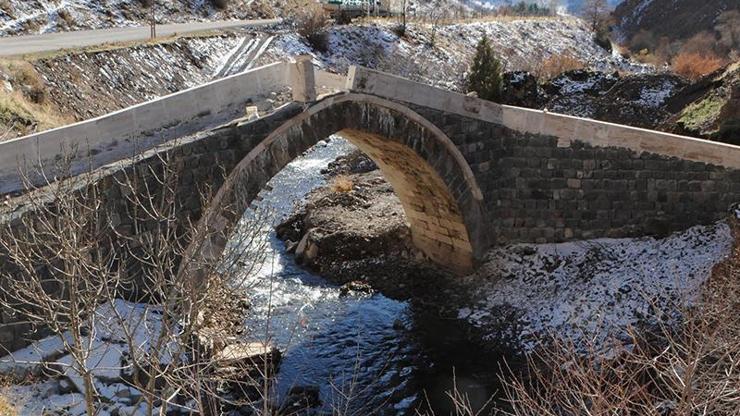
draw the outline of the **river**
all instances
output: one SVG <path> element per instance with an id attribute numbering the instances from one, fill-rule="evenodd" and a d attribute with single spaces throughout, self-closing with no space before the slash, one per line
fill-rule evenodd
<path id="1" fill-rule="evenodd" d="M 252 270 L 244 287 L 252 303 L 252 313 L 247 323 L 251 336 L 256 340 L 268 339 L 284 353 L 275 386 L 278 402 L 295 386 L 315 386 L 320 388 L 321 412 L 349 415 L 408 415 L 431 406 L 437 415 L 450 414 L 450 402 L 444 393 L 453 387 L 453 381 L 479 406 L 495 393 L 498 361 L 481 353 L 476 346 L 467 342 L 457 322 L 442 319 L 410 302 L 396 301 L 380 294 L 348 296 L 340 296 L 339 287 L 299 267 L 276 236 L 272 226 L 265 226 L 260 234 L 263 244 L 257 249 L 266 256 L 256 271 Z M 350 152 L 354 146 L 334 135 L 288 165 L 272 179 L 260 196 L 261 200 L 246 212 L 242 222 L 242 227 L 255 227 L 256 223 L 273 225 L 290 213 L 312 189 L 326 182 L 320 171 L 339 156 Z"/>

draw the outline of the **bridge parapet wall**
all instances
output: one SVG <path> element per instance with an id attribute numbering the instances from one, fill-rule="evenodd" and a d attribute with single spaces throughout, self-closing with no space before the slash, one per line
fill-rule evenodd
<path id="1" fill-rule="evenodd" d="M 296 104 L 287 104 L 273 113 L 253 121 L 242 120 L 190 137 L 174 140 L 133 157 L 126 158 L 94 172 L 92 177 L 79 181 L 70 178 L 65 181 L 76 181 L 68 189 L 73 192 L 94 183 L 100 199 L 99 211 L 102 218 L 110 218 L 110 227 L 107 233 L 99 236 L 101 241 L 114 241 L 111 245 L 101 244 L 101 248 L 122 246 L 129 243 L 119 240 L 117 235 L 144 240 L 157 225 L 149 220 L 136 220 L 136 213 L 141 207 L 135 208 L 127 195 L 137 191 L 133 184 L 138 185 L 155 195 L 162 191 L 162 183 L 154 178 L 153 172 L 162 171 L 163 160 L 175 171 L 176 179 L 173 183 L 178 226 L 185 227 L 188 221 L 197 221 L 203 212 L 204 204 L 200 191 L 207 188 L 218 189 L 224 181 L 224 174 L 229 172 L 271 132 L 299 113 L 302 108 Z M 32 329 L 21 316 L 10 314 L 0 308 L 0 349 L 4 351 L 14 351 L 27 345 L 32 340 L 44 335 L 43 328 Z M 27 203 L 28 193 L 8 200 L 0 206 L 0 239 L 7 230 L 22 226 L 24 219 L 35 217 L 38 206 Z M 134 261 L 127 266 L 124 278 L 132 280 L 134 290 L 142 265 Z M 0 269 L 3 275 L 13 275 L 13 270 L 5 252 L 0 247 Z M 32 192 L 51 193 L 44 187 Z M 136 248 L 128 247 L 129 252 L 136 253 Z"/>
<path id="2" fill-rule="evenodd" d="M 556 242 L 589 238 L 637 236 L 649 234 L 661 234 L 724 218 L 732 204 L 740 201 L 740 147 L 603 122 L 502 105 L 447 91 L 363 68 L 352 68 L 346 87 L 352 91 L 375 95 L 405 104 L 443 130 L 458 148 L 474 172 L 483 193 L 486 210 L 483 227 L 493 243 L 528 242 Z"/>
<path id="3" fill-rule="evenodd" d="M 55 176 L 55 163 L 64 156 L 73 158 L 71 173 L 76 174 L 127 158 L 170 140 L 199 132 L 243 116 L 246 104 L 264 99 L 271 93 L 292 87 L 296 77 L 295 64 L 287 63 L 276 63 L 208 83 L 89 120 L 0 143 L 0 195 L 22 190 L 24 181 L 19 169 L 24 170 L 34 184 L 44 184 L 38 173 L 42 168 L 49 178 Z M 320 81 L 336 88 L 337 78 L 322 73 Z"/>
<path id="4" fill-rule="evenodd" d="M 576 141 L 599 147 L 620 147 L 639 153 L 645 152 L 715 165 L 733 169 L 740 169 L 740 148 L 733 145 L 595 120 L 500 104 L 437 88 L 381 72 L 359 67 L 352 67 L 347 78 L 346 90 L 375 95 L 392 100 L 500 125 L 517 132 L 550 136 L 558 139 L 558 146 L 565 147 Z"/>

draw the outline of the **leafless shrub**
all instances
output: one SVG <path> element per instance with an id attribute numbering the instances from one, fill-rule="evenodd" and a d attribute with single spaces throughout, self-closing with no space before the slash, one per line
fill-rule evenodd
<path id="1" fill-rule="evenodd" d="M 312 5 L 300 8 L 293 18 L 298 32 L 314 49 L 323 52 L 327 51 L 328 47 L 328 35 L 326 31 L 327 23 L 327 17 L 325 12 L 319 4 L 315 3 Z"/>
<path id="2" fill-rule="evenodd" d="M 349 192 L 353 190 L 354 184 L 352 180 L 348 177 L 344 175 L 340 175 L 335 178 L 332 182 L 330 188 L 332 192 L 337 193 L 345 193 Z"/>
<path id="3" fill-rule="evenodd" d="M 696 79 L 715 71 L 722 67 L 725 64 L 721 58 L 710 52 L 706 53 L 691 52 L 682 53 L 673 58 L 671 65 L 672 70 L 680 75 L 684 76 L 690 79 Z"/>
<path id="4" fill-rule="evenodd" d="M 230 0 L 212 0 L 213 6 L 219 9 L 225 9 L 229 6 Z"/>
<path id="5" fill-rule="evenodd" d="M 12 5 L 9 0 L 0 0 L 0 11 L 6 12 L 5 13 L 9 16 L 13 17 L 13 9 Z"/>
<path id="6" fill-rule="evenodd" d="M 178 190 L 182 175 L 175 164 L 161 156 L 156 162 L 115 176 L 116 186 L 128 209 L 130 224 L 119 228 L 119 212 L 107 211 L 108 189 L 92 172 L 64 181 L 48 181 L 44 188 L 24 195 L 24 205 L 34 214 L 22 216 L 19 223 L 7 224 L 0 235 L 0 248 L 6 257 L 1 273 L 0 304 L 6 312 L 13 312 L 38 328 L 44 328 L 56 336 L 72 359 L 62 364 L 61 372 L 77 374 L 83 381 L 87 415 L 95 415 L 102 399 L 96 387 L 96 357 L 104 356 L 110 346 L 99 341 L 112 336 L 124 344 L 126 364 L 121 367 L 130 376 L 122 380 L 141 392 L 147 416 L 176 407 L 201 414 L 219 414 L 223 402 L 247 404 L 256 398 L 224 397 L 222 387 L 227 385 L 252 391 L 260 376 L 249 372 L 224 372 L 220 354 L 227 345 L 237 345 L 243 332 L 239 289 L 261 261 L 262 228 L 248 227 L 237 233 L 233 249 L 212 261 L 201 258 L 184 259 L 189 241 L 207 241 L 206 230 L 178 215 Z M 191 263 L 189 267 L 210 271 L 206 279 L 177 272 L 181 258 Z M 122 297 L 153 302 L 134 311 L 117 307 Z M 253 362 L 260 375 L 270 376 L 269 360 L 265 358 L 264 368 Z M 205 188 L 201 193 L 205 207 L 213 192 Z M 54 362 L 46 371 L 55 371 L 60 363 Z M 150 320 L 154 314 L 158 317 L 153 324 Z M 102 314 L 100 307 L 110 305 Z"/>
<path id="7" fill-rule="evenodd" d="M 40 104 L 45 104 L 47 97 L 47 93 L 45 84 L 40 75 L 30 63 L 21 61 L 12 61 L 7 65 L 7 69 L 13 83 L 21 86 L 24 96 L 28 97 L 33 103 Z"/>
<path id="8" fill-rule="evenodd" d="M 683 43 L 679 52 L 682 53 L 696 53 L 719 52 L 716 50 L 717 40 L 714 34 L 704 31 L 693 36 L 684 42 Z"/>
<path id="9" fill-rule="evenodd" d="M 58 15 L 62 20 L 64 22 L 68 25 L 66 26 L 71 26 L 75 23 L 74 19 L 72 15 L 68 10 L 64 9 L 60 9 L 58 12 Z"/>
<path id="10" fill-rule="evenodd" d="M 574 56 L 573 54 L 567 52 L 561 54 L 553 55 L 539 62 L 532 65 L 529 71 L 542 81 L 548 80 L 567 71 L 586 68 L 586 64 Z"/>

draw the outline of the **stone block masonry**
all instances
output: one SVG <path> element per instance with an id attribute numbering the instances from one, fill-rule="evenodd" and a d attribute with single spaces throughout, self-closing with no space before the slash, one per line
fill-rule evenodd
<path id="1" fill-rule="evenodd" d="M 623 237 L 647 235 L 660 235 L 725 218 L 732 204 L 740 201 L 740 170 L 646 152 L 639 153 L 628 148 L 615 146 L 595 146 L 585 141 L 574 140 L 565 146 L 554 136 L 518 132 L 498 124 L 447 113 L 443 111 L 409 105 L 416 111 L 442 129 L 460 150 L 473 171 L 484 196 L 485 218 L 481 225 L 492 238 L 490 244 L 522 242 L 545 243 L 604 237 Z"/>

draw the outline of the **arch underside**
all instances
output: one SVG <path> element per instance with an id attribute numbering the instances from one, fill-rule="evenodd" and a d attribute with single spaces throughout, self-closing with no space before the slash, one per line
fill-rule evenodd
<path id="1" fill-rule="evenodd" d="M 473 268 L 473 249 L 468 236 L 468 232 L 461 213 L 455 201 L 443 181 L 430 165 L 412 150 L 406 146 L 374 134 L 352 129 L 344 129 L 337 133 L 359 148 L 376 163 L 400 200 L 410 224 L 412 238 L 415 246 L 433 261 L 453 270 L 467 271 Z"/>
<path id="2" fill-rule="evenodd" d="M 231 173 L 201 220 L 201 228 L 206 229 L 207 241 L 190 250 L 190 255 L 211 257 L 220 255 L 236 223 L 265 184 L 287 164 L 319 141 L 333 134 L 338 134 L 354 144 L 376 162 L 400 199 L 410 224 L 413 243 L 432 261 L 454 272 L 461 274 L 470 272 L 478 255 L 486 243 L 478 225 L 482 217 L 482 198 L 470 168 L 449 139 L 433 125 L 405 107 L 375 97 L 353 94 L 325 98 L 275 130 L 243 159 Z"/>

